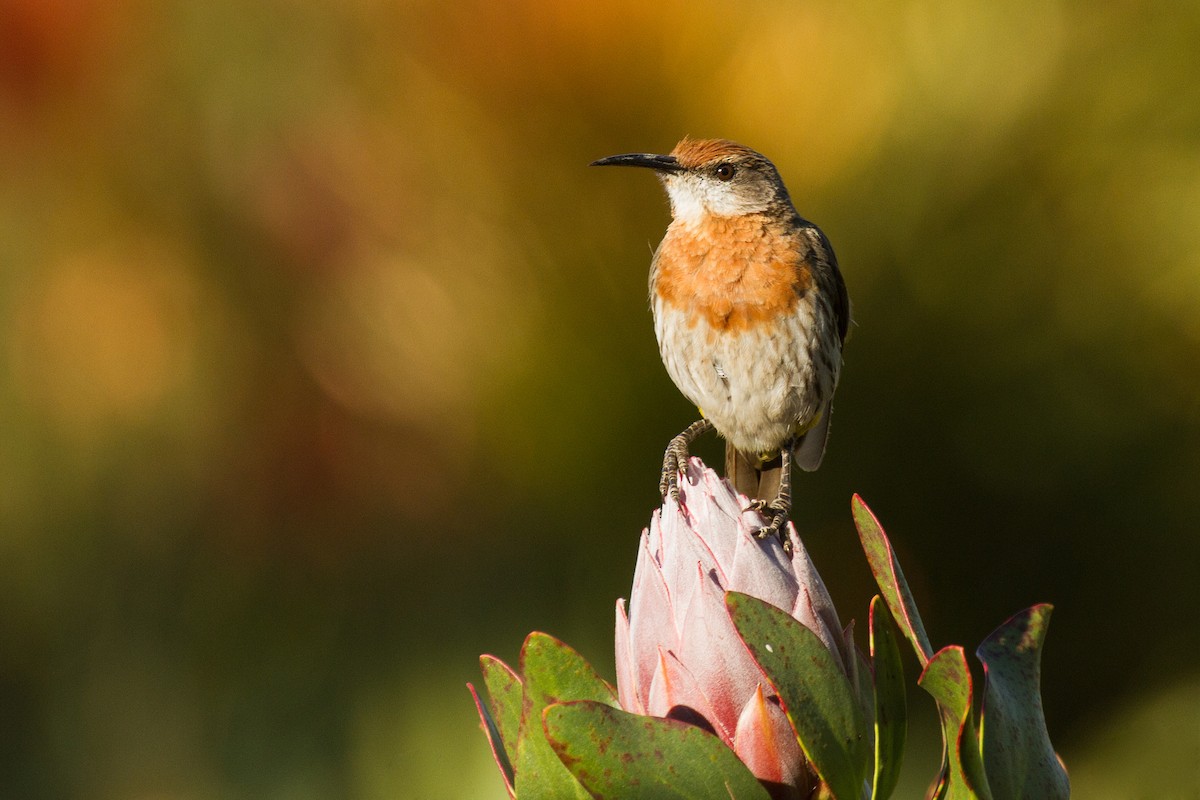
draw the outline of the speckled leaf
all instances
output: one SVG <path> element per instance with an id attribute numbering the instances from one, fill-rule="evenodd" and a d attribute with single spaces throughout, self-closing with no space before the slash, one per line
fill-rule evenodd
<path id="1" fill-rule="evenodd" d="M 474 686 L 468 682 L 467 686 L 475 702 L 480 719 L 496 764 L 500 770 L 507 791 L 510 797 L 515 797 L 514 770 L 499 728 L 487 706 L 481 699 Z"/>
<path id="2" fill-rule="evenodd" d="M 488 706 L 496 725 L 503 744 L 508 753 L 515 754 L 520 721 L 523 688 L 519 676 L 501 660 L 491 655 L 482 655 L 479 660 L 488 696 Z"/>
<path id="3" fill-rule="evenodd" d="M 577 651 L 558 639 L 545 633 L 534 632 L 527 637 L 521 652 L 520 661 L 526 695 L 532 687 L 534 695 L 543 698 L 546 703 L 566 700 L 589 699 L 617 705 L 616 692 Z"/>
<path id="4" fill-rule="evenodd" d="M 839 662 L 817 635 L 786 613 L 756 598 L 736 592 L 726 592 L 726 602 L 733 622 L 744 642 L 779 696 L 783 708 L 794 728 L 805 754 L 837 799 L 850 800 L 860 797 L 869 758 L 869 736 L 853 689 Z"/>
<path id="5" fill-rule="evenodd" d="M 875 709 L 875 753 L 872 800 L 886 800 L 895 789 L 899 776 L 907 733 L 907 706 L 902 663 L 893 621 L 881 596 L 875 595 L 870 606 L 870 643 Z"/>
<path id="6" fill-rule="evenodd" d="M 546 736 L 561 762 L 597 800 L 734 800 L 770 800 L 767 792 L 750 771 L 718 737 L 701 728 L 675 720 L 637 715 L 595 701 L 577 701 L 551 705 L 543 711 Z"/>
<path id="7" fill-rule="evenodd" d="M 568 700 L 592 700 L 616 706 L 615 692 L 578 653 L 564 643 L 546 634 L 534 632 L 527 637 L 521 652 L 521 667 L 523 679 L 522 711 L 516 751 L 515 788 L 520 800 L 575 798 L 588 798 L 589 794 L 569 773 L 547 742 L 542 724 L 542 710 L 551 703 Z"/>
<path id="8" fill-rule="evenodd" d="M 946 771 L 942 778 L 944 786 L 937 796 L 949 800 L 992 800 L 980 753 L 979 743 L 972 715 L 972 681 L 963 649 L 959 646 L 951 646 L 943 649 L 931 658 L 918 682 L 938 703 L 946 752 Z"/>
<path id="9" fill-rule="evenodd" d="M 1046 727 L 1040 693 L 1040 662 L 1042 646 L 1052 611 L 1052 605 L 1041 604 L 1019 612 L 994 631 L 976 651 L 985 669 L 984 701 L 980 727 L 984 761 L 995 800 L 1017 800 L 1034 797 L 1049 800 L 1066 800 L 1070 793 L 1068 776 L 1053 749 Z"/>
<path id="10" fill-rule="evenodd" d="M 878 521 L 862 499 L 857 493 L 852 499 L 852 513 L 863 548 L 882 595 L 888 606 L 893 618 L 914 648 L 923 667 L 928 663 L 932 649 L 907 583 L 898 561 L 887 537 Z"/>

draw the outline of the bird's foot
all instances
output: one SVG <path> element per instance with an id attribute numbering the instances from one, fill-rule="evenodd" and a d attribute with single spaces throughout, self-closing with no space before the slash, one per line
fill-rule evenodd
<path id="1" fill-rule="evenodd" d="M 665 500 L 669 496 L 671 500 L 677 503 L 679 499 L 678 482 L 678 475 L 680 468 L 680 456 L 669 446 L 664 457 L 659 487 L 661 497 Z"/>
<path id="2" fill-rule="evenodd" d="M 780 451 L 781 461 L 781 473 L 779 490 L 775 498 L 769 502 L 762 499 L 757 499 L 750 502 L 749 508 L 762 514 L 769 519 L 768 524 L 757 532 L 757 538 L 764 539 L 772 535 L 778 536 L 785 552 L 789 554 L 792 552 L 792 545 L 784 530 L 787 523 L 792 502 L 791 491 L 791 452 L 794 442 L 789 441 Z"/>
<path id="3" fill-rule="evenodd" d="M 791 554 L 792 548 L 791 543 L 785 532 L 785 527 L 789 516 L 790 504 L 777 500 L 770 503 L 763 501 L 756 501 L 750 505 L 755 510 L 765 515 L 769 520 L 768 524 L 758 530 L 755 534 L 758 539 L 765 539 L 772 536 L 778 537 L 785 553 Z M 756 503 L 761 503 L 761 506 L 755 507 Z"/>
<path id="4" fill-rule="evenodd" d="M 690 456 L 690 443 L 713 427 L 707 419 L 700 419 L 671 440 L 665 452 L 660 482 L 660 495 L 665 499 L 669 497 L 675 502 L 679 503 L 679 474 L 685 468 Z"/>

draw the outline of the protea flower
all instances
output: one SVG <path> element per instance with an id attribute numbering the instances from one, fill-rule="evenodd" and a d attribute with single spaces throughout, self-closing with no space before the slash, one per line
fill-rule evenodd
<path id="1" fill-rule="evenodd" d="M 747 509 L 746 500 L 695 459 L 687 467 L 679 504 L 666 502 L 642 537 L 627 614 L 624 600 L 617 601 L 616 652 L 618 697 L 622 708 L 633 713 L 680 719 L 705 727 L 721 738 L 777 798 L 808 798 L 818 782 L 770 685 L 733 625 L 724 599 L 727 589 L 752 595 L 785 611 L 818 635 L 849 676 L 853 658 L 827 591 L 792 525 L 787 526 L 790 554 L 777 538 L 758 539 L 754 533 L 765 523 L 760 515 Z"/>
<path id="2" fill-rule="evenodd" d="M 1016 614 L 993 632 L 977 651 L 986 675 L 982 707 L 987 730 L 977 721 L 971 671 L 963 648 L 955 644 L 934 652 L 891 544 L 875 516 L 857 495 L 851 504 L 863 549 L 881 591 L 869 603 L 869 659 L 842 630 L 827 593 L 792 526 L 787 527 L 787 545 L 754 536 L 764 519 L 746 509 L 747 501 L 695 460 L 687 463 L 680 504 L 666 503 L 643 534 L 628 615 L 623 600 L 617 603 L 616 691 L 580 654 L 558 639 L 537 631 L 526 637 L 516 671 L 491 655 L 480 657 L 486 694 L 469 685 L 482 725 L 509 796 L 524 800 L 565 798 L 682 797 L 710 800 L 784 798 L 887 799 L 896 787 L 906 742 L 907 706 L 899 637 L 909 640 L 923 669 L 917 683 L 937 701 L 943 732 L 942 767 L 929 796 L 1066 799 L 1070 792 L 1066 772 L 1051 745 L 1041 708 L 1039 659 L 1051 609 L 1045 603 Z"/>

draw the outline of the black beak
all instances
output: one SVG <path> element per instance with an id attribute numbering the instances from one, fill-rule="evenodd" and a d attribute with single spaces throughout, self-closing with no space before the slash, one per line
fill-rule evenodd
<path id="1" fill-rule="evenodd" d="M 619 166 L 642 167 L 653 169 L 660 172 L 673 173 L 683 172 L 684 168 L 674 156 L 666 155 L 642 154 L 628 154 L 616 155 L 600 159 L 593 162 L 589 166 Z"/>

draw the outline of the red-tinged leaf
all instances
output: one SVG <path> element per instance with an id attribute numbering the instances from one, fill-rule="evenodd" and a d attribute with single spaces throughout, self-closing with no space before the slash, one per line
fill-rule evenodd
<path id="1" fill-rule="evenodd" d="M 705 730 L 677 720 L 636 715 L 602 703 L 584 700 L 550 705 L 543 713 L 545 735 L 563 765 L 596 800 L 770 800 L 769 795 L 752 773 L 719 738 Z"/>
<path id="2" fill-rule="evenodd" d="M 868 562 L 893 618 L 913 646 L 922 667 L 926 666 L 933 651 L 902 570 L 888 539 L 880 524 L 860 496 L 856 494 L 852 499 L 852 513 Z"/>
<path id="3" fill-rule="evenodd" d="M 943 800 L 947 796 L 948 784 L 948 776 L 949 772 L 944 744 L 943 746 L 942 759 L 937 778 L 926 793 L 926 800 Z"/>
<path id="4" fill-rule="evenodd" d="M 467 686 L 474 700 L 495 761 L 500 771 L 510 798 L 515 798 L 514 771 L 499 729 L 487 707 L 481 700 L 474 686 L 468 682 Z"/>
<path id="5" fill-rule="evenodd" d="M 1035 797 L 1047 800 L 1065 800 L 1070 794 L 1069 779 L 1052 746 L 1045 723 L 1040 692 L 1040 665 L 1041 653 L 1052 610 L 1050 604 L 1041 604 L 1019 612 L 994 631 L 975 652 L 985 668 L 984 700 L 980 729 L 984 762 L 995 800 L 1016 800 Z"/>
<path id="6" fill-rule="evenodd" d="M 616 696 L 611 686 L 604 682 L 583 657 L 563 642 L 546 634 L 534 632 L 528 636 L 522 649 L 520 660 L 523 679 L 522 711 L 516 752 L 515 781 L 517 796 L 523 800 L 574 798 L 585 799 L 590 795 L 567 770 L 551 748 L 542 725 L 542 711 L 548 705 L 561 701 L 585 699 L 616 706 Z"/>
<path id="7" fill-rule="evenodd" d="M 479 660 L 488 696 L 488 706 L 505 749 L 510 754 L 515 754 L 519 729 L 523 689 L 519 676 L 501 660 L 491 655 L 482 655 Z"/>
<path id="8" fill-rule="evenodd" d="M 837 800 L 855 800 L 861 795 L 869 757 L 869 737 L 855 693 L 841 666 L 840 657 L 833 655 L 816 634 L 783 611 L 751 596 L 729 591 L 725 597 L 729 613 L 742 639 L 777 694 L 807 757 Z"/>
<path id="9" fill-rule="evenodd" d="M 938 702 L 945 748 L 943 785 L 939 796 L 950 800 L 992 800 L 979 748 L 979 742 L 972 716 L 972 681 L 963 648 L 955 645 L 943 649 L 931 658 L 917 683 Z"/>
<path id="10" fill-rule="evenodd" d="M 898 782 L 907 733 L 907 706 L 902 663 L 894 623 L 881 596 L 876 595 L 871 602 L 869 623 L 870 631 L 871 667 L 873 679 L 875 714 L 874 742 L 875 748 L 872 800 L 886 800 L 893 792 Z"/>
<path id="11" fill-rule="evenodd" d="M 617 705 L 616 692 L 577 651 L 557 638 L 544 633 L 534 632 L 527 637 L 519 658 L 527 695 L 532 688 L 534 696 L 547 703 L 567 700 L 588 699 Z"/>

